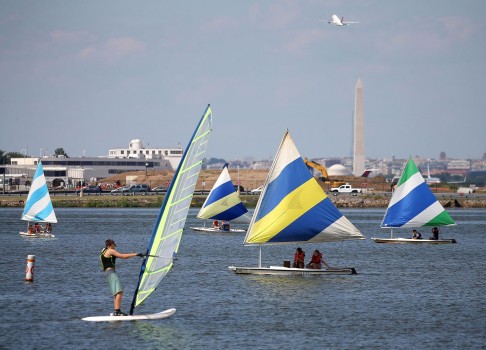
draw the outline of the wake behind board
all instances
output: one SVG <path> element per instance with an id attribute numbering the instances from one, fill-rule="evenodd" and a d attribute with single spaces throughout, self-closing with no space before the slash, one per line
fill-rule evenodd
<path id="1" fill-rule="evenodd" d="M 167 318 L 171 316 L 176 312 L 176 308 L 172 308 L 161 312 L 152 314 L 138 315 L 116 316 L 95 316 L 82 318 L 83 321 L 96 322 L 109 322 L 126 321 L 149 320 L 154 320 Z"/>

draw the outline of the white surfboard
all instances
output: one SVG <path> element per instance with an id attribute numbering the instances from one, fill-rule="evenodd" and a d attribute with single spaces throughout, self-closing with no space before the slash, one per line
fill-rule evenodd
<path id="1" fill-rule="evenodd" d="M 172 308 L 158 313 L 152 314 L 138 315 L 116 316 L 95 316 L 82 318 L 83 321 L 96 322 L 110 322 L 125 321 L 148 320 L 152 320 L 168 318 L 176 312 L 176 308 Z"/>

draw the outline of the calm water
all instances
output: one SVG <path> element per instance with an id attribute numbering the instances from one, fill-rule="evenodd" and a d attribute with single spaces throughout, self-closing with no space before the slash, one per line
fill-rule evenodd
<path id="1" fill-rule="evenodd" d="M 25 240 L 16 233 L 25 226 L 20 220 L 21 209 L 0 209 L 0 349 L 58 349 L 62 348 L 93 349 L 131 348 L 138 349 L 325 349 L 419 349 L 486 348 L 486 210 L 450 210 L 459 226 L 442 229 L 442 237 L 456 238 L 459 244 L 438 246 L 386 245 L 373 243 L 369 237 L 389 235 L 379 228 L 384 209 L 342 211 L 363 233 L 368 240 L 317 245 L 302 245 L 308 255 L 315 247 L 323 250 L 328 263 L 338 266 L 355 266 L 358 276 L 302 276 L 284 277 L 235 275 L 226 268 L 230 265 L 257 265 L 258 248 L 242 246 L 243 234 L 213 235 L 186 231 L 181 244 L 176 265 L 149 299 L 137 309 L 136 313 L 152 313 L 175 307 L 178 313 L 166 320 L 118 323 L 91 323 L 80 321 L 82 317 L 111 313 L 113 304 L 99 267 L 98 255 L 106 239 L 113 238 L 122 252 L 145 251 L 158 209 L 58 209 L 55 240 Z M 138 276 L 141 261 L 139 257 L 117 262 L 117 268 L 125 290 L 122 310 L 128 310 Z M 263 248 L 264 265 L 279 265 L 292 258 L 295 245 Z M 26 259 L 29 254 L 36 254 L 34 284 L 24 283 Z M 195 225 L 195 210 L 191 210 L 186 227 Z M 427 238 L 430 230 L 420 230 Z"/>

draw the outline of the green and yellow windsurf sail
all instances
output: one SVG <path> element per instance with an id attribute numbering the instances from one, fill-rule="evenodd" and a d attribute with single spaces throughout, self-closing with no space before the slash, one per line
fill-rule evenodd
<path id="1" fill-rule="evenodd" d="M 147 255 L 142 265 L 138 283 L 132 303 L 130 314 L 133 314 L 134 308 L 141 304 L 157 287 L 161 281 L 170 270 L 178 250 L 187 216 L 208 143 L 208 139 L 212 129 L 212 111 L 209 105 L 201 118 L 186 149 L 162 204 L 147 250 Z"/>

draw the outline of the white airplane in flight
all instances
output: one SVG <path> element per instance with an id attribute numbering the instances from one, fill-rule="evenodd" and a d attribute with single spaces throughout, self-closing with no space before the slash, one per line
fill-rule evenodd
<path id="1" fill-rule="evenodd" d="M 332 19 L 327 23 L 332 24 L 338 26 L 343 26 L 351 24 L 360 23 L 358 22 L 345 22 L 343 17 L 339 18 L 337 15 L 333 14 L 332 17 Z"/>

